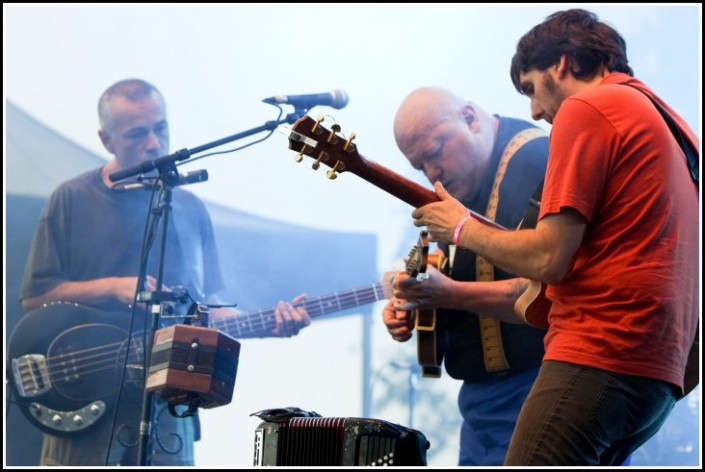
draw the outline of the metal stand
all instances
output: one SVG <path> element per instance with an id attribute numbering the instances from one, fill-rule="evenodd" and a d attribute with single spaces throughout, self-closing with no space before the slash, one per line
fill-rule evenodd
<path id="1" fill-rule="evenodd" d="M 138 292 L 137 302 L 147 302 L 152 317 L 149 331 L 145 333 L 144 350 L 144 365 L 143 369 L 145 386 L 151 362 L 151 354 L 154 335 L 159 327 L 160 318 L 165 312 L 164 302 L 184 302 L 183 293 L 166 292 L 159 290 L 163 286 L 163 281 L 169 217 L 171 206 L 173 187 L 178 185 L 179 175 L 176 168 L 176 162 L 186 160 L 193 154 L 239 139 L 261 132 L 275 130 L 280 124 L 287 123 L 292 124 L 306 113 L 306 109 L 298 109 L 281 120 L 268 121 L 263 125 L 195 148 L 191 150 L 183 149 L 172 154 L 152 160 L 145 161 L 138 165 L 112 173 L 109 177 L 113 182 L 138 174 L 143 174 L 158 168 L 159 176 L 156 183 L 163 185 L 161 204 L 150 212 L 149 230 L 148 241 L 154 240 L 149 235 L 153 235 L 160 221 L 162 222 L 160 237 L 160 249 L 156 282 L 157 290 L 152 292 L 144 291 Z M 152 430 L 153 393 L 143 388 L 141 417 L 139 427 L 138 465 L 151 465 L 151 458 L 149 454 L 149 441 Z M 145 251 L 138 281 L 138 288 L 144 289 L 150 250 L 149 246 Z"/>
<path id="2" fill-rule="evenodd" d="M 274 120 L 266 122 L 264 125 L 202 145 L 192 149 L 183 149 L 175 152 L 175 153 L 152 160 L 145 161 L 138 165 L 109 174 L 109 179 L 113 182 L 135 175 L 143 174 L 164 166 L 172 165 L 178 161 L 183 161 L 189 158 L 193 155 L 218 146 L 259 133 L 265 131 L 273 131 L 282 123 L 292 124 L 307 113 L 307 109 L 297 108 L 294 112 L 288 115 L 283 120 Z"/>
<path id="3" fill-rule="evenodd" d="M 161 204 L 155 209 L 150 212 L 149 232 L 153 234 L 161 219 L 160 249 L 158 261 L 156 283 L 157 289 L 162 287 L 167 240 L 169 215 L 171 211 L 171 206 L 173 187 L 178 176 L 175 164 L 170 163 L 159 165 L 160 179 L 163 186 Z M 144 349 L 144 362 L 143 371 L 145 378 L 144 382 L 146 386 L 146 378 L 151 362 L 151 354 L 154 335 L 159 326 L 160 317 L 164 311 L 164 301 L 176 301 L 173 294 L 157 290 L 152 292 L 139 292 L 137 298 L 137 302 L 147 302 L 150 308 L 148 312 L 152 316 L 150 330 L 145 334 Z M 151 465 L 148 453 L 152 424 L 153 394 L 143 389 L 141 417 L 139 428 L 138 465 Z M 143 287 L 145 282 L 150 249 L 146 248 L 138 282 L 138 287 Z"/>

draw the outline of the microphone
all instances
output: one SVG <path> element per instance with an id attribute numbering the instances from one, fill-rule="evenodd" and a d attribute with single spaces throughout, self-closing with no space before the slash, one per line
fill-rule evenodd
<path id="1" fill-rule="evenodd" d="M 181 173 L 178 174 L 178 178 L 172 186 L 178 186 L 201 182 L 208 180 L 208 173 L 206 169 L 199 170 Z M 113 186 L 111 190 L 118 192 L 122 192 L 139 189 L 146 190 L 151 190 L 156 182 L 156 179 L 151 178 L 147 179 L 142 179 L 142 181 L 123 184 L 119 183 Z"/>
<path id="2" fill-rule="evenodd" d="M 336 89 L 331 92 L 318 94 L 296 95 L 291 95 L 275 96 L 263 99 L 263 102 L 271 104 L 290 104 L 298 108 L 308 109 L 316 105 L 329 106 L 338 109 L 344 108 L 348 103 L 348 95 L 340 89 Z"/>
<path id="3" fill-rule="evenodd" d="M 201 169 L 199 170 L 191 171 L 183 173 L 179 173 L 177 182 L 175 186 L 187 185 L 189 184 L 207 181 L 209 177 L 207 169 Z"/>

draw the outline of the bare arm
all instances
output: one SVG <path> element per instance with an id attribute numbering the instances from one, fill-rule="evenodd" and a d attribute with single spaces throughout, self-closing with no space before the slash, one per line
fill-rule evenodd
<path id="1" fill-rule="evenodd" d="M 123 304 L 128 307 L 133 302 L 137 286 L 137 277 L 109 277 L 87 281 L 78 281 L 63 282 L 51 290 L 36 296 L 23 299 L 21 303 L 24 310 L 29 311 L 54 301 L 69 301 L 90 306 L 95 306 L 105 304 Z M 146 290 L 153 291 L 156 287 L 156 280 L 148 275 Z"/>
<path id="2" fill-rule="evenodd" d="M 525 324 L 514 312 L 514 305 L 517 299 L 528 286 L 528 280 L 519 278 L 495 281 L 479 282 L 457 281 L 449 278 L 430 265 L 428 272 L 429 276 L 427 280 L 419 281 L 403 272 L 396 276 L 394 286 L 394 295 L 405 302 L 395 304 L 395 309 L 407 311 L 419 308 L 423 309 L 442 308 L 472 312 L 497 319 L 508 323 Z"/>
<path id="3" fill-rule="evenodd" d="M 490 263 L 507 271 L 529 279 L 549 283 L 556 283 L 561 281 L 569 269 L 575 254 L 583 238 L 587 222 L 576 210 L 566 209 L 558 214 L 548 215 L 539 222 L 535 229 L 509 231 L 493 228 L 472 218 L 465 223 L 459 236 L 459 245 L 485 257 Z M 467 209 L 459 202 L 447 193 L 440 183 L 435 183 L 435 189 L 443 201 L 426 205 L 415 210 L 412 214 L 415 226 L 428 226 L 430 240 L 452 244 L 457 223 L 467 214 Z"/>

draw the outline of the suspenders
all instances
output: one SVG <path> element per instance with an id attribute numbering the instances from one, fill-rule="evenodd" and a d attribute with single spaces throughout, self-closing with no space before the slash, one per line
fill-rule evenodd
<path id="1" fill-rule="evenodd" d="M 510 369 L 503 347 L 501 333 L 501 324 L 497 319 L 479 315 L 484 362 L 487 372 L 495 372 Z M 539 128 L 528 128 L 515 135 L 506 146 L 501 157 L 495 177 L 485 216 L 490 220 L 495 221 L 499 200 L 499 189 L 507 168 L 509 161 L 518 149 L 529 141 L 546 135 L 545 131 Z M 476 281 L 494 281 L 494 268 L 487 260 L 480 256 L 476 256 Z"/>

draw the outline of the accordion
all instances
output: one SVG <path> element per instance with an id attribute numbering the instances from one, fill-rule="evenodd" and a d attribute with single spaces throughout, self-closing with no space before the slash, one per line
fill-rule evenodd
<path id="1" fill-rule="evenodd" d="M 147 391 L 154 392 L 171 404 L 192 403 L 203 408 L 211 408 L 229 404 L 232 399 L 239 358 L 240 343 L 226 334 L 222 333 L 215 329 L 179 324 L 156 330 L 146 387 Z"/>
<path id="2" fill-rule="evenodd" d="M 256 428 L 255 437 L 254 466 L 426 466 L 426 452 L 430 444 L 421 432 L 382 420 L 365 418 L 357 418 L 321 417 L 314 413 L 314 417 L 294 417 L 272 421 L 264 421 Z"/>

